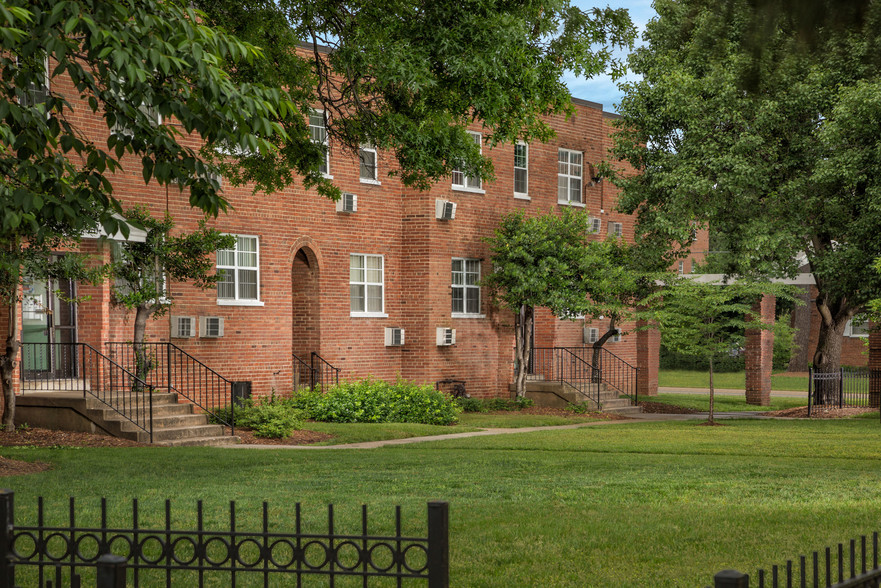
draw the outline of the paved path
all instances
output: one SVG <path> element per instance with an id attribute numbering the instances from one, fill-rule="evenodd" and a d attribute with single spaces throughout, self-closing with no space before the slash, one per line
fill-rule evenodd
<path id="1" fill-rule="evenodd" d="M 567 430 L 593 426 L 632 424 L 636 422 L 657 421 L 681 421 L 707 419 L 707 413 L 685 414 L 673 414 L 642 413 L 628 415 L 629 419 L 594 421 L 567 425 L 511 428 L 501 428 L 483 429 L 478 431 L 375 441 L 336 445 L 315 446 L 311 445 L 279 445 L 245 444 L 231 445 L 226 447 L 242 449 L 331 450 L 346 449 L 373 449 L 387 446 L 404 445 L 425 442 L 476 437 L 527 433 L 541 431 Z M 763 416 L 760 412 L 716 412 L 715 418 L 720 419 L 743 418 L 771 418 Z"/>

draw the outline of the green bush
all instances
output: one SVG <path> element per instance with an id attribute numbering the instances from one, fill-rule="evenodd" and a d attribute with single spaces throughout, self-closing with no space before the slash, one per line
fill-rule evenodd
<path id="1" fill-rule="evenodd" d="M 482 400 L 476 398 L 466 397 L 460 397 L 455 399 L 455 401 L 464 412 L 472 413 L 483 412 L 487 412 L 488 410 Z"/>
<path id="2" fill-rule="evenodd" d="M 348 423 L 383 423 L 398 422 L 445 425 L 457 422 L 461 408 L 445 394 L 436 390 L 431 385 L 421 385 L 401 380 L 393 384 L 368 378 L 360 381 L 342 383 L 329 389 L 326 393 L 315 391 L 298 391 L 289 399 L 282 401 L 305 412 L 308 417 L 317 421 Z"/>
<path id="3" fill-rule="evenodd" d="M 288 402 L 274 398 L 257 403 L 249 399 L 242 402 L 241 406 L 236 406 L 234 411 L 228 406 L 215 410 L 216 418 L 212 418 L 212 422 L 232 422 L 234 413 L 235 426 L 253 430 L 255 436 L 270 438 L 285 438 L 290 436 L 294 431 L 303 428 L 304 412 Z"/>

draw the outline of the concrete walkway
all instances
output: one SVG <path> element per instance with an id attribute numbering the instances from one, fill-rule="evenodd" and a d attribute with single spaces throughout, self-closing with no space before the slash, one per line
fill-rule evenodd
<path id="1" fill-rule="evenodd" d="M 709 413 L 680 414 L 640 413 L 628 415 L 628 419 L 595 421 L 568 425 L 510 428 L 495 428 L 469 432 L 374 441 L 348 444 L 316 446 L 310 445 L 280 445 L 246 444 L 230 445 L 229 448 L 250 449 L 323 450 L 356 449 L 374 449 L 387 446 L 405 445 L 424 442 L 477 437 L 516 434 L 543 431 L 568 430 L 594 426 L 632 424 L 638 422 L 705 420 Z M 715 419 L 747 418 L 769 418 L 758 412 L 716 412 Z"/>

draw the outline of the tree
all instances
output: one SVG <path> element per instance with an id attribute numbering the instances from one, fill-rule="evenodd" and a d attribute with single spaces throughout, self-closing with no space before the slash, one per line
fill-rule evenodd
<path id="1" fill-rule="evenodd" d="M 709 362 L 709 424 L 714 423 L 714 361 L 731 352 L 743 347 L 746 329 L 787 329 L 788 325 L 762 323 L 758 317 L 750 318 L 753 305 L 764 293 L 786 294 L 784 290 L 766 283 L 735 282 L 730 284 L 706 283 L 687 278 L 673 278 L 668 280 L 664 287 L 647 298 L 644 316 L 660 331 L 665 347 L 679 353 L 704 359 Z"/>
<path id="2" fill-rule="evenodd" d="M 881 253 L 881 211 L 875 187 L 880 169 L 873 160 L 880 132 L 872 122 L 878 69 L 872 63 L 881 16 L 881 3 L 871 2 L 859 32 L 832 27 L 817 31 L 815 50 L 798 51 L 799 32 L 785 11 L 776 13 L 771 39 L 758 57 L 742 47 L 757 14 L 747 0 L 732 1 L 729 18 L 718 18 L 715 4 L 704 0 L 657 1 L 658 18 L 647 29 L 648 46 L 638 49 L 629 62 L 643 80 L 627 86 L 613 154 L 630 162 L 639 174 L 613 178 L 623 191 L 618 208 L 637 215 L 639 241 L 670 261 L 689 246 L 692 227 L 708 227 L 728 243 L 728 251 L 714 259 L 718 268 L 731 275 L 771 277 L 794 274 L 805 255 L 817 282 L 816 304 L 822 324 L 813 363 L 818 372 L 836 371 L 840 364 L 841 339 L 847 321 L 881 290 L 881 278 L 871 271 L 871 261 Z M 759 76 L 756 89 L 746 92 L 741 81 L 754 68 L 775 74 Z"/>
<path id="3" fill-rule="evenodd" d="M 148 319 L 165 315 L 174 303 L 174 296 L 168 282 L 191 282 L 200 289 L 213 287 L 221 277 L 213 272 L 215 266 L 209 256 L 219 249 L 232 249 L 235 245 L 235 237 L 208 228 L 203 224 L 198 231 L 186 234 L 172 235 L 174 224 L 173 219 L 167 215 L 161 220 L 154 219 L 145 209 L 137 208 L 125 212 L 126 219 L 147 229 L 145 242 L 126 241 L 114 243 L 114 259 L 111 265 L 111 276 L 116 279 L 112 291 L 114 303 L 135 312 L 133 343 L 135 355 L 136 375 L 144 380 L 151 369 L 150 361 L 143 346 Z"/>
<path id="4" fill-rule="evenodd" d="M 504 216 L 493 237 L 489 238 L 493 271 L 482 282 L 489 289 L 493 300 L 514 313 L 516 375 L 514 379 L 518 398 L 524 395 L 528 361 L 532 345 L 530 334 L 533 328 L 535 307 L 546 307 L 557 317 L 570 318 L 595 312 L 601 307 L 590 300 L 588 294 L 615 282 L 614 276 L 618 270 L 610 265 L 603 242 L 587 242 L 589 220 L 586 212 L 573 212 L 566 208 L 561 215 L 550 213 L 529 218 L 521 211 Z"/>
<path id="5" fill-rule="evenodd" d="M 566 69 L 588 78 L 611 67 L 616 74 L 623 70 L 610 49 L 631 45 L 635 32 L 626 10 L 596 9 L 584 12 L 565 0 L 510 2 L 491 0 L 440 1 L 406 0 L 396 2 L 305 0 L 263 0 L 249 3 L 235 0 L 197 0 L 210 21 L 265 49 L 270 60 L 228 70 L 233 79 L 285 86 L 304 116 L 314 110 L 323 116 L 329 140 L 356 153 L 363 143 L 394 155 L 403 184 L 423 189 L 459 168 L 472 177 L 492 178 L 492 165 L 465 130 L 469 123 L 481 123 L 485 144 L 548 139 L 553 133 L 543 118 L 545 114 L 571 112 L 570 96 L 561 78 Z M 261 175 L 261 167 L 288 167 L 301 161 L 304 152 L 317 149 L 301 123 L 297 129 L 285 127 L 293 141 L 279 147 L 274 160 L 249 161 L 247 173 Z M 321 177 L 306 178 L 320 185 Z"/>

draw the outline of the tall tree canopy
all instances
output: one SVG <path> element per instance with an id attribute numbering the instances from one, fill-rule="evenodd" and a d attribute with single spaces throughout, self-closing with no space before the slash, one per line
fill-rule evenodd
<path id="1" fill-rule="evenodd" d="M 881 171 L 875 161 L 881 141 L 877 109 L 879 80 L 875 63 L 881 26 L 881 2 L 870 2 L 862 15 L 862 27 L 846 30 L 835 26 L 816 30 L 814 51 L 801 50 L 800 20 L 787 11 L 774 11 L 770 38 L 759 55 L 743 47 L 756 17 L 755 2 L 732 0 L 730 13 L 723 19 L 709 0 L 656 1 L 659 16 L 646 29 L 647 44 L 631 57 L 632 67 L 644 80 L 627 85 L 613 154 L 630 162 L 640 174 L 614 177 L 623 190 L 619 208 L 639 214 L 637 231 L 641 244 L 661 255 L 689 246 L 692 226 L 708 227 L 728 243 L 728 250 L 710 261 L 727 274 L 772 276 L 793 274 L 805 258 L 818 283 L 817 307 L 822 320 L 814 364 L 819 371 L 838 369 L 841 339 L 847 321 L 881 290 L 881 278 L 871 270 L 871 261 L 881 253 L 881 201 L 876 187 Z M 773 75 L 758 75 L 755 88 L 745 88 L 743 81 L 754 68 Z M 828 11 L 836 10 L 834 2 L 825 2 Z"/>

